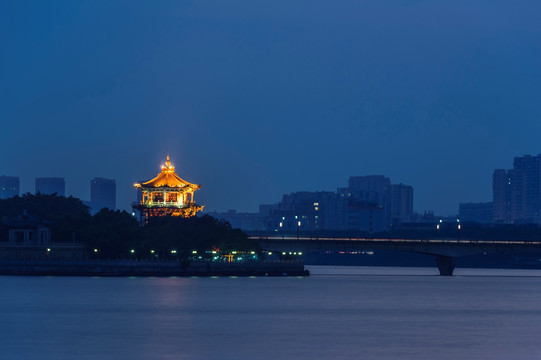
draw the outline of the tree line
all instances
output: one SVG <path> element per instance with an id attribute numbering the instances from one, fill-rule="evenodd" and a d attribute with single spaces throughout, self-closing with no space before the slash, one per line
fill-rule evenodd
<path id="1" fill-rule="evenodd" d="M 111 258 L 188 258 L 195 252 L 204 257 L 210 257 L 212 249 L 224 253 L 235 251 L 255 251 L 260 253 L 259 244 L 249 239 L 247 235 L 239 229 L 233 229 L 227 221 L 204 215 L 200 217 L 185 218 L 168 216 L 152 218 L 145 226 L 141 226 L 137 219 L 126 211 L 103 209 L 94 215 L 90 214 L 89 208 L 80 199 L 46 194 L 28 194 L 0 200 L 0 217 L 1 229 L 0 240 L 7 241 L 8 231 L 5 221 L 23 214 L 25 210 L 29 213 L 51 222 L 51 240 L 58 243 L 80 242 L 86 244 L 90 257 Z"/>

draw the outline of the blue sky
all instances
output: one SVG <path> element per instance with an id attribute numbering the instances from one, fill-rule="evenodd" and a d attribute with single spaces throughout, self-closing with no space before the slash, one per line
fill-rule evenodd
<path id="1" fill-rule="evenodd" d="M 432 210 L 441 215 L 458 213 L 458 202 L 476 202 L 492 200 L 492 171 L 497 168 L 512 168 L 513 157 L 541 153 L 541 61 L 541 3 L 534 1 L 339 1 L 67 1 L 0 1 L 0 174 L 20 176 L 22 191 L 33 191 L 35 177 L 54 176 L 66 177 L 66 192 L 89 200 L 90 179 L 97 176 L 117 179 L 117 207 L 128 209 L 135 196 L 132 183 L 155 176 L 168 153 L 180 177 L 204 186 L 195 196 L 209 210 L 257 211 L 258 204 L 278 202 L 283 194 L 303 190 L 334 190 L 347 184 L 348 176 L 381 174 L 415 187 L 414 208 L 419 211 Z"/>

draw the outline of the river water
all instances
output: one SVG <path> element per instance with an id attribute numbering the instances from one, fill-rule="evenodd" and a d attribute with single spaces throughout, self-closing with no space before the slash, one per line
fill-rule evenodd
<path id="1" fill-rule="evenodd" d="M 151 278 L 21 277 L 0 276 L 0 360 L 39 359 L 359 359 L 541 359 L 541 270 L 502 270 L 456 269 L 456 277 L 439 277 L 435 268 L 312 267 L 310 277 L 256 278 Z"/>

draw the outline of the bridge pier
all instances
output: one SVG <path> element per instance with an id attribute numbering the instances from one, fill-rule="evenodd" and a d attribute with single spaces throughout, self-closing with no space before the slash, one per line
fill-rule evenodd
<path id="1" fill-rule="evenodd" d="M 437 265 L 440 273 L 440 276 L 452 276 L 456 263 L 456 258 L 454 257 L 441 255 L 437 255 L 436 258 Z"/>
<path id="2" fill-rule="evenodd" d="M 443 276 L 452 276 L 455 269 L 456 262 L 456 258 L 451 256 L 440 255 L 436 255 L 436 263 L 438 264 L 438 268 L 440 271 L 440 275 Z"/>

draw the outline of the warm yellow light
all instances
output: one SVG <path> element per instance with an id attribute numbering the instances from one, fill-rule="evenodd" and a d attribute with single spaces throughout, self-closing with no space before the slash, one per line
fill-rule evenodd
<path id="1" fill-rule="evenodd" d="M 97 253 L 98 251 L 99 250 L 95 248 L 93 249 L 94 253 Z"/>
<path id="2" fill-rule="evenodd" d="M 186 218 L 195 216 L 197 212 L 203 210 L 203 206 L 196 204 L 193 197 L 193 193 L 197 190 L 201 188 L 201 185 L 193 184 L 181 179 L 176 173 L 168 155 L 166 162 L 161 164 L 161 172 L 153 179 L 133 185 L 142 192 L 142 198 L 139 204 L 135 204 L 131 207 L 140 211 L 143 219 L 147 219 L 153 216 L 177 216 Z M 170 188 L 162 190 L 154 191 L 159 188 Z"/>

